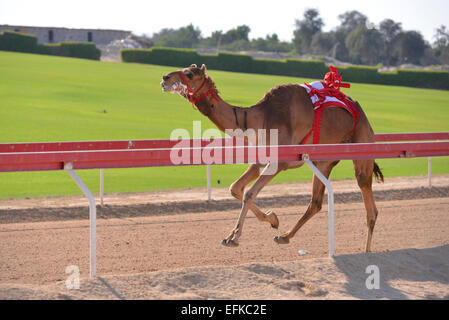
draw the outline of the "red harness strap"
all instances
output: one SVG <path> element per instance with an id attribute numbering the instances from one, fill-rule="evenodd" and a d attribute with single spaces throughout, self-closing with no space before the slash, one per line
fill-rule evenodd
<path id="1" fill-rule="evenodd" d="M 199 89 L 198 89 L 194 92 L 189 85 L 186 77 L 182 71 L 178 71 L 181 78 L 186 86 L 188 91 L 188 98 L 191 103 L 195 105 L 196 105 L 196 103 L 210 95 L 212 95 L 215 100 L 219 101 L 219 99 L 215 93 L 216 87 L 214 86 L 207 91 L 207 92 L 196 98 L 195 99 L 195 95 L 206 85 L 207 79 L 205 78 L 202 84 Z"/>
<path id="2" fill-rule="evenodd" d="M 200 101 L 210 95 L 212 95 L 215 100 L 218 101 L 219 101 L 219 99 L 215 93 L 216 87 L 214 86 L 211 88 L 205 93 L 195 99 L 194 100 L 193 102 L 196 106 L 196 103 Z"/>

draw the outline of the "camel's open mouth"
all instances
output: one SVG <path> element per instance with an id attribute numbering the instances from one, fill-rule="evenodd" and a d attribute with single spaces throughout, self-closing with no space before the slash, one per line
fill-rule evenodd
<path id="1" fill-rule="evenodd" d="M 176 94 L 182 94 L 182 93 L 187 91 L 187 86 L 178 82 L 176 82 L 171 85 L 167 85 L 164 80 L 161 83 L 162 91 L 164 92 L 168 92 Z"/>
<path id="2" fill-rule="evenodd" d="M 172 89 L 173 85 L 171 86 L 167 86 L 164 80 L 160 82 L 160 84 L 162 88 L 162 91 L 165 92 L 170 91 L 168 90 Z"/>

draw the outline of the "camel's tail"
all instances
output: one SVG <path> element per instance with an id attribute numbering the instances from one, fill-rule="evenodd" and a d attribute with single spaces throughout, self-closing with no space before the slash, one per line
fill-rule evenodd
<path id="1" fill-rule="evenodd" d="M 381 170 L 376 162 L 374 162 L 374 169 L 373 173 L 377 182 L 379 183 L 383 183 L 384 182 L 384 178 L 383 174 Z"/>

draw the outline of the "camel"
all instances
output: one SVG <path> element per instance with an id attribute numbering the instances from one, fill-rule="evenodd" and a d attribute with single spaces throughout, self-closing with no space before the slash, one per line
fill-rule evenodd
<path id="1" fill-rule="evenodd" d="M 204 64 L 200 67 L 193 65 L 162 76 L 161 86 L 163 91 L 178 94 L 196 106 L 199 111 L 208 118 L 223 132 L 227 129 L 237 130 L 278 129 L 278 145 L 312 144 L 369 143 L 374 142 L 374 133 L 366 116 L 358 102 L 353 101 L 359 114 L 356 123 L 352 115 L 342 107 L 328 107 L 322 113 L 318 139 L 310 134 L 313 128 L 315 112 L 313 103 L 306 89 L 298 84 L 286 84 L 277 86 L 268 91 L 262 99 L 251 107 L 240 107 L 231 105 L 221 99 L 213 81 L 206 73 L 206 68 Z M 276 213 L 270 210 L 265 213 L 253 203 L 259 193 L 279 172 L 300 167 L 305 163 L 302 161 L 277 164 L 273 174 L 261 174 L 262 164 L 252 164 L 230 187 L 230 193 L 243 204 L 237 223 L 228 236 L 221 242 L 225 247 L 238 247 L 247 211 L 251 210 L 260 222 L 267 222 L 274 228 L 279 228 L 279 221 Z M 355 177 L 362 194 L 366 211 L 367 236 L 365 250 L 370 253 L 374 227 L 378 214 L 372 190 L 373 174 L 379 182 L 383 180 L 383 175 L 374 160 L 354 160 Z M 325 185 L 314 175 L 311 200 L 306 211 L 291 229 L 279 236 L 274 237 L 274 241 L 279 244 L 288 244 L 302 226 L 322 209 Z M 313 163 L 327 179 L 332 170 L 340 161 L 318 161 Z M 274 165 L 269 162 L 264 169 Z M 245 188 L 254 180 L 256 181 L 247 189 Z"/>

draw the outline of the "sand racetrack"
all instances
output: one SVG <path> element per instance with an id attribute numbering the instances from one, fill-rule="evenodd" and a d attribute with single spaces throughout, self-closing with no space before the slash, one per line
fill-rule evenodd
<path id="1" fill-rule="evenodd" d="M 114 196 L 106 199 L 110 204 L 103 208 L 98 208 L 97 253 L 98 279 L 88 279 L 89 265 L 89 227 L 87 206 L 70 207 L 65 204 L 81 198 L 11 201 L 0 201 L 0 299 L 354 299 L 449 299 L 449 175 L 434 177 L 435 187 L 430 190 L 421 186 L 423 177 L 392 179 L 384 185 L 375 187 L 379 216 L 374 235 L 373 253 L 363 253 L 366 230 L 364 207 L 353 181 L 335 182 L 336 198 L 335 232 L 336 236 L 336 258 L 327 258 L 327 206 L 301 229 L 289 245 L 279 246 L 271 239 L 292 226 L 304 211 L 309 197 L 310 183 L 278 186 L 270 186 L 272 193 L 270 197 L 262 197 L 257 204 L 266 209 L 274 209 L 280 219 L 279 230 L 271 229 L 268 224 L 259 223 L 249 212 L 238 249 L 223 247 L 220 242 L 234 226 L 238 213 L 238 201 L 224 197 L 226 191 L 214 190 L 216 200 L 206 205 L 202 200 L 186 199 L 188 193 L 195 194 L 198 190 L 178 192 L 123 196 L 122 203 L 114 203 Z M 66 266 L 78 265 L 81 275 L 80 290 L 68 290 L 65 285 Z M 369 275 L 365 269 L 372 264 L 380 269 L 380 289 L 368 290 L 365 283 Z M 310 254 L 298 255 L 300 249 L 308 250 Z"/>

